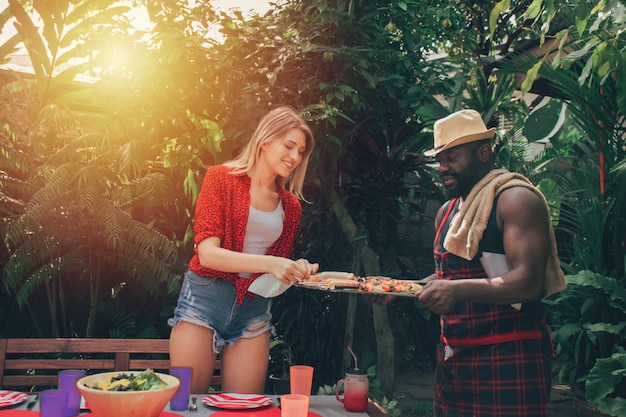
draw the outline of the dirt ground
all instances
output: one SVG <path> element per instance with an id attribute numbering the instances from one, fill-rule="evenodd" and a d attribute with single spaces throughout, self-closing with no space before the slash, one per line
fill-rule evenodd
<path id="1" fill-rule="evenodd" d="M 430 371 L 420 371 L 418 370 L 397 375 L 395 380 L 394 399 L 398 401 L 398 406 L 402 411 L 402 417 L 423 417 L 432 416 L 432 408 L 431 404 L 433 396 L 434 384 L 434 373 Z M 576 402 L 571 396 L 569 387 L 562 385 L 555 385 L 552 390 L 549 417 L 573 417 L 580 415 L 577 411 Z"/>

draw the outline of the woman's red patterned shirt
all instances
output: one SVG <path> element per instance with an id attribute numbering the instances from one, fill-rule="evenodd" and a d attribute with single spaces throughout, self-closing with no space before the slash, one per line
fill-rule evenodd
<path id="1" fill-rule="evenodd" d="M 249 285 L 264 272 L 254 272 L 249 279 L 240 277 L 238 273 L 233 273 L 214 270 L 201 265 L 198 255 L 197 246 L 202 240 L 215 236 L 219 238 L 223 248 L 234 251 L 242 252 L 250 205 L 250 192 L 251 179 L 246 173 L 231 175 L 232 168 L 221 165 L 216 165 L 209 168 L 205 175 L 200 193 L 197 199 L 194 223 L 194 254 L 189 263 L 189 269 L 199 275 L 207 277 L 217 277 L 235 283 L 238 303 L 241 304 L 246 296 L 253 298 L 253 294 L 247 292 Z M 279 192 L 284 211 L 283 230 L 279 238 L 267 251 L 267 255 L 279 256 L 287 258 L 291 256 L 294 241 L 302 213 L 302 209 L 300 203 L 296 197 L 281 186 Z"/>

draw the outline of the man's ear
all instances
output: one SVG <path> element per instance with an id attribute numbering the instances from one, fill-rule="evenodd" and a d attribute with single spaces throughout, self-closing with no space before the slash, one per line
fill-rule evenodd
<path id="1" fill-rule="evenodd" d="M 491 144 L 487 143 L 486 143 L 482 145 L 477 149 L 477 154 L 481 163 L 485 163 L 488 162 L 492 155 L 492 151 Z"/>

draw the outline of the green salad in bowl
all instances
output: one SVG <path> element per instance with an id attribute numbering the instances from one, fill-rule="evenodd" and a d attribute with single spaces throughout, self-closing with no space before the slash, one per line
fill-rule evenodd
<path id="1" fill-rule="evenodd" d="M 158 417 L 180 386 L 180 380 L 175 376 L 157 372 L 150 369 L 143 371 L 125 371 L 107 372 L 85 376 L 77 381 L 76 386 L 94 417 Z"/>
<path id="2" fill-rule="evenodd" d="M 110 376 L 110 378 L 103 380 L 99 380 L 92 382 L 91 386 L 87 385 L 90 388 L 98 390 L 111 391 L 144 391 L 163 388 L 167 387 L 169 385 L 161 379 L 153 370 L 149 369 L 145 371 L 137 374 L 124 372 L 119 374 Z"/>

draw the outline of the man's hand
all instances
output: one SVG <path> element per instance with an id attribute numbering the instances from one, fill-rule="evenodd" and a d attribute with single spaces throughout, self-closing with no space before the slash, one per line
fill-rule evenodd
<path id="1" fill-rule="evenodd" d="M 458 300 L 455 290 L 455 282 L 446 280 L 431 280 L 426 283 L 423 288 L 418 294 L 418 300 L 428 309 L 438 314 L 443 314 L 451 310 L 452 307 Z"/>

